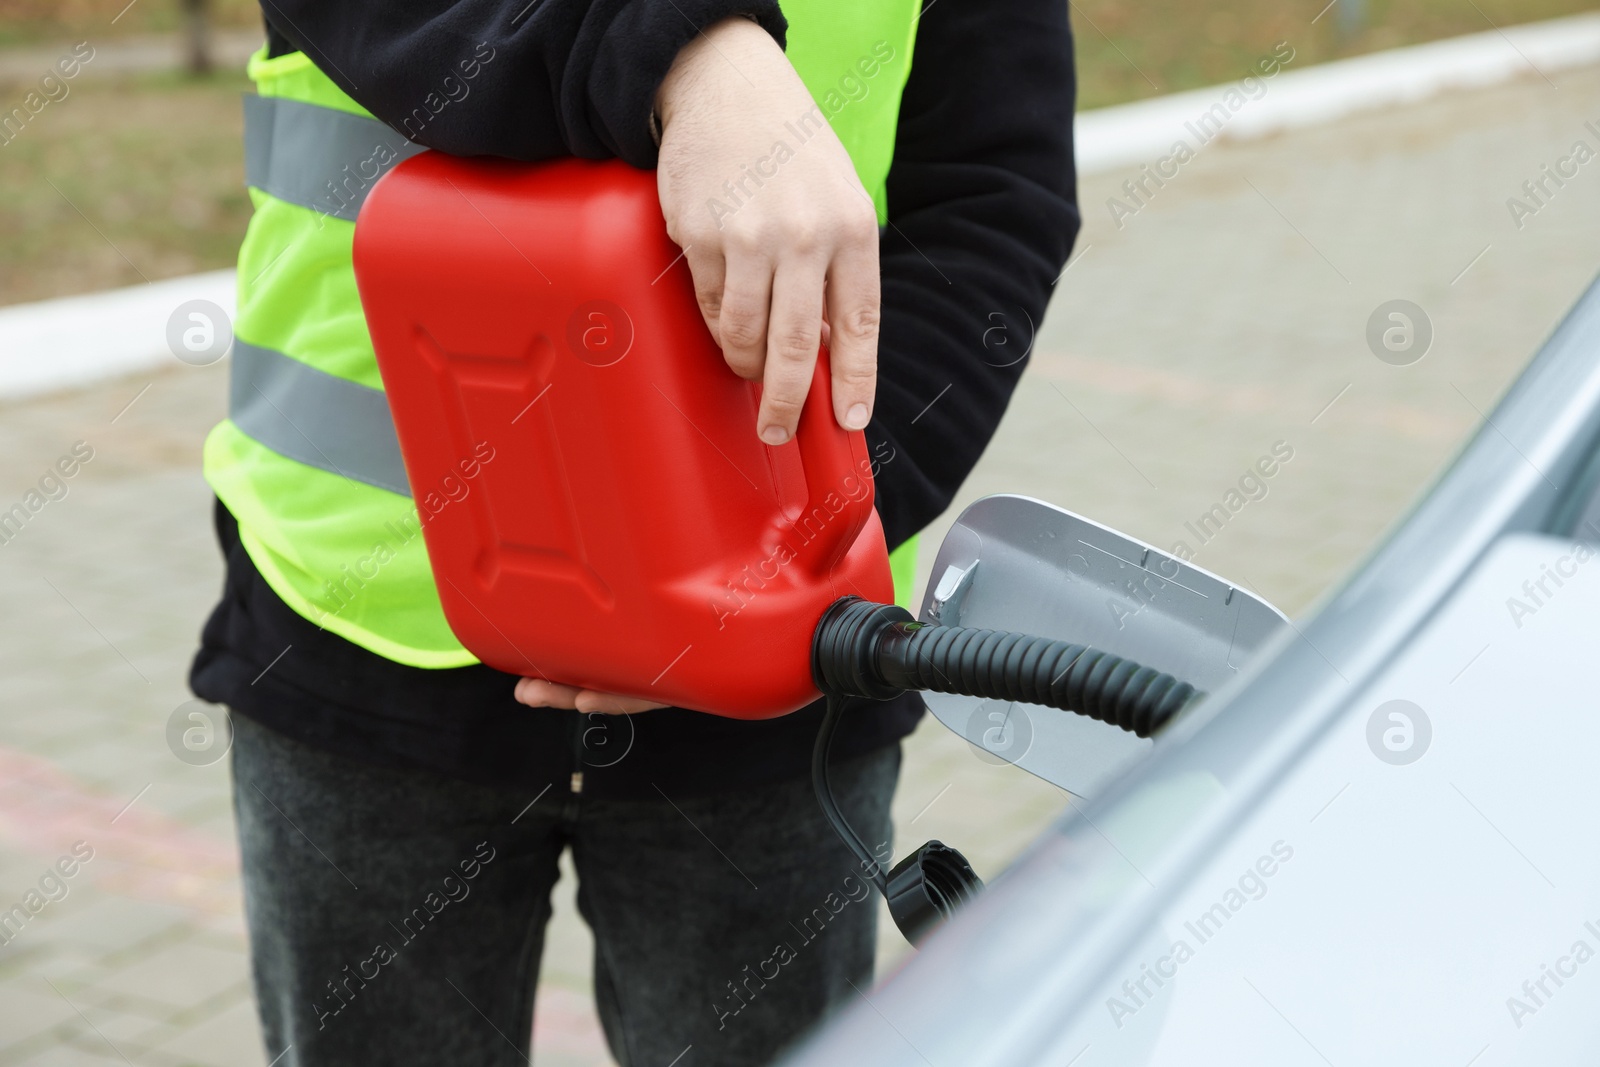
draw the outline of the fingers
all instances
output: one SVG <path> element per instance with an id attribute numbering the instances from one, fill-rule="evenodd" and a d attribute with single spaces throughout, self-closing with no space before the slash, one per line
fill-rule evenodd
<path id="1" fill-rule="evenodd" d="M 716 246 L 685 252 L 701 313 L 731 369 L 745 379 L 764 382 L 756 432 L 767 445 L 780 445 L 793 438 L 809 390 L 819 342 L 829 343 L 834 417 L 845 430 L 860 430 L 868 424 L 874 406 L 880 312 L 880 287 L 875 227 L 858 226 L 840 243 L 830 264 L 806 249 L 792 251 L 774 261 L 758 247 Z"/>
<path id="2" fill-rule="evenodd" d="M 772 263 L 760 252 L 734 246 L 727 249 L 724 282 L 716 336 L 729 366 L 742 377 L 753 380 L 761 377 L 766 355 L 769 307 L 772 290 Z"/>
<path id="3" fill-rule="evenodd" d="M 562 685 L 538 678 L 524 677 L 517 682 L 514 691 L 514 697 L 519 702 L 532 707 L 550 707 L 572 709 L 576 707 L 577 696 L 583 691 L 574 687 Z"/>
<path id="4" fill-rule="evenodd" d="M 847 430 L 864 429 L 871 416 L 875 397 L 880 307 L 880 284 L 876 232 L 866 240 L 856 239 L 841 249 L 828 271 L 827 302 L 830 331 L 829 354 L 834 412 L 838 423 Z"/>
<path id="5" fill-rule="evenodd" d="M 625 697 L 589 691 L 584 691 L 579 694 L 576 710 L 589 714 L 634 714 L 645 711 L 666 707 L 665 705 L 638 698 Z"/>
<path id="6" fill-rule="evenodd" d="M 779 445 L 793 438 L 802 407 L 809 392 L 820 341 L 825 263 L 819 259 L 790 257 L 780 261 L 773 280 L 761 403 L 757 421 L 757 434 L 769 445 Z"/>
<path id="7" fill-rule="evenodd" d="M 724 291 L 726 271 L 725 259 L 720 248 L 716 247 L 701 248 L 702 242 L 696 242 L 685 249 L 684 258 L 690 270 L 698 305 L 710 335 L 720 343 L 719 323 Z M 711 246 L 711 241 L 704 241 L 704 245 Z"/>
<path id="8" fill-rule="evenodd" d="M 519 680 L 514 689 L 515 700 L 531 707 L 548 707 L 573 710 L 588 714 L 631 714 L 668 706 L 642 699 L 595 692 L 555 683 L 539 678 L 526 677 Z"/>

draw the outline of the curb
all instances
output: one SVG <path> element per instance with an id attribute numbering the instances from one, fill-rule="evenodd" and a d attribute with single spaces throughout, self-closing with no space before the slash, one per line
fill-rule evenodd
<path id="1" fill-rule="evenodd" d="M 1182 141 L 1194 148 L 1193 123 L 1219 106 L 1227 115 L 1219 132 L 1202 140 L 1242 141 L 1327 122 L 1367 111 L 1414 103 L 1446 91 L 1486 87 L 1521 77 L 1544 77 L 1558 71 L 1600 62 L 1600 12 L 1541 22 L 1289 70 L 1263 81 L 1266 89 L 1236 108 L 1222 101 L 1236 85 L 1223 85 L 1080 113 L 1074 123 L 1079 176 L 1157 161 Z M 175 358 L 166 341 L 167 320 L 188 300 L 207 299 L 234 315 L 234 271 L 222 270 L 122 289 L 0 308 L 0 401 L 44 394 L 163 365 Z"/>
<path id="2" fill-rule="evenodd" d="M 127 288 L 0 308 L 0 399 L 9 400 L 79 387 L 99 381 L 178 362 L 167 342 L 168 321 L 179 306 L 191 300 L 207 300 L 221 307 L 231 319 L 235 311 L 234 270 L 228 269 L 165 280 Z"/>
<path id="3" fill-rule="evenodd" d="M 162 34 L 145 34 L 99 42 L 92 60 L 83 64 L 77 79 L 96 79 L 133 74 L 184 70 L 187 49 L 180 33 Z M 0 53 L 0 85 L 12 87 L 28 85 L 51 70 L 58 58 L 71 47 L 71 42 L 59 42 L 53 46 L 40 45 L 24 48 L 8 48 Z M 232 67 L 242 71 L 247 60 L 265 41 L 261 29 L 227 29 L 211 31 L 211 59 L 218 72 Z"/>
<path id="4" fill-rule="evenodd" d="M 1327 122 L 1363 112 L 1414 103 L 1446 91 L 1486 87 L 1521 77 L 1545 78 L 1557 71 L 1600 62 L 1600 14 L 1584 14 L 1334 61 L 1297 70 L 1290 68 L 1263 82 L 1266 87 L 1254 100 L 1241 93 L 1242 106 L 1230 108 L 1222 98 L 1239 84 L 1222 85 L 1079 113 L 1075 121 L 1075 146 L 1079 175 L 1095 174 L 1157 160 L 1183 141 L 1193 150 L 1215 138 L 1199 139 L 1189 128 L 1216 106 L 1227 115 L 1219 135 L 1224 140 L 1242 141 Z"/>

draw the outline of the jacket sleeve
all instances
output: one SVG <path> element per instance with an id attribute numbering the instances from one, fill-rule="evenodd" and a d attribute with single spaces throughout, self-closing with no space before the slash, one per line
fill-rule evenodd
<path id="1" fill-rule="evenodd" d="M 991 440 L 1018 381 L 1046 306 L 1079 229 L 1072 136 L 1075 84 L 1067 5 L 1057 0 L 941 0 L 924 8 L 900 113 L 895 153 L 887 184 L 889 220 L 881 238 L 882 306 L 877 403 L 867 434 L 877 466 L 877 505 L 891 547 L 906 540 L 945 510 Z"/>
<path id="2" fill-rule="evenodd" d="M 649 127 L 654 94 L 679 50 L 707 26 L 733 14 L 752 17 L 783 45 L 786 25 L 776 0 L 342 0 L 261 0 L 270 35 L 303 52 L 364 108 L 414 141 L 454 155 L 492 155 L 527 161 L 573 155 L 591 158 L 619 157 L 638 167 L 654 167 L 658 152 Z"/>

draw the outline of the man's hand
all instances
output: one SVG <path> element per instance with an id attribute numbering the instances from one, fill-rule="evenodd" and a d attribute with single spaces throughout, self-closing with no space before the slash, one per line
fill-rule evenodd
<path id="1" fill-rule="evenodd" d="M 656 95 L 661 134 L 657 187 L 669 234 L 684 250 L 703 315 L 732 369 L 742 377 L 764 382 L 757 431 L 768 445 L 791 439 L 811 382 L 824 313 L 833 328 L 830 354 L 835 418 L 846 429 L 862 429 L 870 419 L 875 393 L 880 294 L 877 223 L 873 204 L 856 175 L 851 160 L 777 43 L 754 22 L 734 17 L 715 24 L 682 49 Z"/>
<path id="2" fill-rule="evenodd" d="M 702 312 L 731 369 L 747 379 L 764 381 L 757 431 L 769 445 L 791 439 L 809 390 L 819 344 L 827 330 L 835 417 L 844 429 L 863 429 L 870 417 L 875 393 L 879 299 L 878 235 L 875 212 L 847 154 L 776 42 L 754 22 L 734 17 L 717 24 L 682 49 L 656 97 L 662 133 L 657 185 L 670 236 L 684 249 Z M 518 681 L 514 697 L 528 706 L 566 708 L 588 713 L 632 714 L 665 705 L 562 685 L 535 677 Z"/>
<path id="3" fill-rule="evenodd" d="M 514 691 L 515 699 L 528 706 L 573 709 L 584 713 L 631 714 L 668 706 L 639 699 L 595 692 L 531 677 L 523 677 L 517 684 Z"/>

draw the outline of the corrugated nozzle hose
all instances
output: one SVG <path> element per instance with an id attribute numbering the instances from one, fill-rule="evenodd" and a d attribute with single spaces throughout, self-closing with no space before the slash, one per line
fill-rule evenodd
<path id="1" fill-rule="evenodd" d="M 812 781 L 824 813 L 887 900 L 896 923 L 909 940 L 917 941 L 983 885 L 961 854 L 939 842 L 929 842 L 885 874 L 835 805 L 827 775 L 827 758 L 833 735 L 850 697 L 883 700 L 910 689 L 1037 704 L 1079 714 L 1147 738 L 1203 694 L 1173 676 L 1089 646 L 1012 632 L 920 624 L 905 609 L 846 596 L 832 604 L 819 621 L 812 645 L 812 676 L 829 701 L 813 754 Z"/>

